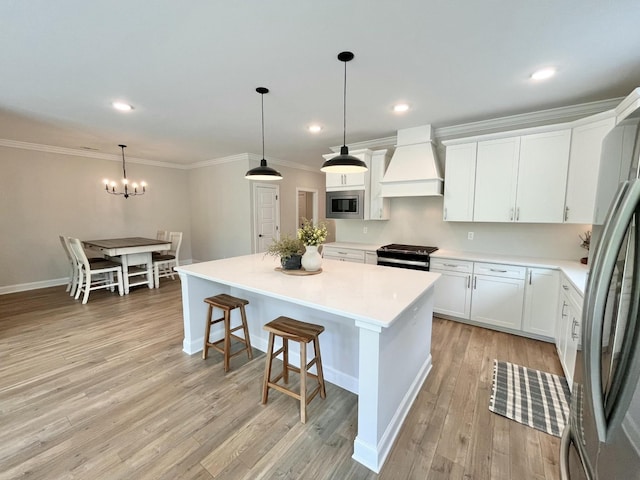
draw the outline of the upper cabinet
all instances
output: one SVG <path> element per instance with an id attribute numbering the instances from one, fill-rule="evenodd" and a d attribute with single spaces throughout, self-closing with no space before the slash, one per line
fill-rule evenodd
<path id="1" fill-rule="evenodd" d="M 475 174 L 477 142 L 455 145 L 446 148 L 446 167 L 445 176 L 447 180 L 444 185 L 444 200 L 443 219 L 451 221 L 473 221 L 475 183 Z"/>
<path id="2" fill-rule="evenodd" d="M 613 126 L 614 118 L 607 112 L 569 124 L 538 128 L 443 142 L 446 147 L 446 160 L 443 219 L 449 221 L 547 223 L 592 223 L 602 139 Z"/>
<path id="3" fill-rule="evenodd" d="M 572 133 L 565 206 L 565 223 L 591 224 L 593 221 L 602 144 L 604 137 L 615 127 L 615 117 L 600 119 L 588 119 L 587 123 L 573 128 Z"/>

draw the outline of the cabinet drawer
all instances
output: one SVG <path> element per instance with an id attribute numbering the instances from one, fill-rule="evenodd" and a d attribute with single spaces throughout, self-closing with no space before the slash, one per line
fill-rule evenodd
<path id="1" fill-rule="evenodd" d="M 322 254 L 324 258 L 330 259 L 334 259 L 346 261 L 350 261 L 364 263 L 365 261 L 365 254 L 364 250 L 359 250 L 344 248 L 328 247 L 324 247 Z"/>
<path id="2" fill-rule="evenodd" d="M 582 309 L 583 301 L 583 297 L 573 285 L 564 277 L 563 278 L 561 283 L 561 287 L 563 291 L 574 304 L 575 307 Z"/>
<path id="3" fill-rule="evenodd" d="M 467 261 L 446 259 L 442 259 L 430 258 L 430 269 L 435 269 L 456 272 L 467 273 L 471 273 L 473 268 L 473 262 Z"/>
<path id="4" fill-rule="evenodd" d="M 509 278 L 524 279 L 526 272 L 526 267 L 522 266 L 507 265 L 501 264 L 480 263 L 476 262 L 474 268 L 474 273 L 477 275 L 486 275 Z"/>

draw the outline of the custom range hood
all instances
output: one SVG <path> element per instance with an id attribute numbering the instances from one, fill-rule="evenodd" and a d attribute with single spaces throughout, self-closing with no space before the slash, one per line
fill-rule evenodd
<path id="1" fill-rule="evenodd" d="M 431 124 L 407 129 L 398 130 L 396 149 L 381 182 L 381 197 L 390 197 L 433 196 L 442 195 L 443 187 L 443 181 L 436 155 L 435 148 L 431 141 L 432 133 Z"/>

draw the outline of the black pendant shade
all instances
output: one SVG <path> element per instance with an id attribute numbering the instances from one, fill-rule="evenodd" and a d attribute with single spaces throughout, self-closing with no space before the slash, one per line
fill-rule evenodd
<path id="1" fill-rule="evenodd" d="M 255 91 L 261 95 L 262 127 L 262 158 L 260 162 L 260 166 L 249 170 L 245 175 L 245 178 L 251 180 L 261 180 L 265 181 L 280 180 L 283 178 L 280 172 L 268 166 L 264 153 L 264 105 L 263 101 L 264 95 L 270 91 L 264 87 L 258 87 Z"/>
<path id="2" fill-rule="evenodd" d="M 340 155 L 334 157 L 324 162 L 321 168 L 321 172 L 334 173 L 352 173 L 363 172 L 368 170 L 366 163 L 362 160 L 349 154 L 348 148 L 346 145 L 346 64 L 354 58 L 354 53 L 346 51 L 338 54 L 338 60 L 344 62 L 345 67 L 344 78 L 343 105 L 343 118 L 344 122 L 343 133 L 343 145 L 340 151 Z"/>

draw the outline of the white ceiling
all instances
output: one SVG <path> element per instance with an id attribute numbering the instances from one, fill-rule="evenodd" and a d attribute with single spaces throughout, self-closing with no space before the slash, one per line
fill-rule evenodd
<path id="1" fill-rule="evenodd" d="M 145 0 L 3 0 L 0 4 L 0 138 L 71 148 L 89 148 L 119 156 L 118 143 L 128 143 L 127 156 L 186 165 L 245 152 L 261 154 L 260 97 L 254 89 L 263 85 L 272 91 L 264 97 L 266 157 L 309 165 L 321 165 L 321 155 L 342 142 L 342 96 L 344 65 L 335 58 L 343 49 L 355 52 L 355 59 L 347 65 L 347 144 L 394 135 L 398 129 L 430 123 L 438 127 L 624 96 L 640 84 L 640 0 L 354 0 L 348 1 L 328 0 Z M 559 73 L 549 81 L 534 83 L 528 77 L 536 68 L 555 65 Z M 118 98 L 130 102 L 136 110 L 123 115 L 109 105 Z M 407 101 L 413 108 L 402 116 L 390 111 L 397 101 Z M 309 134 L 305 128 L 316 121 L 325 127 L 321 134 Z"/>

